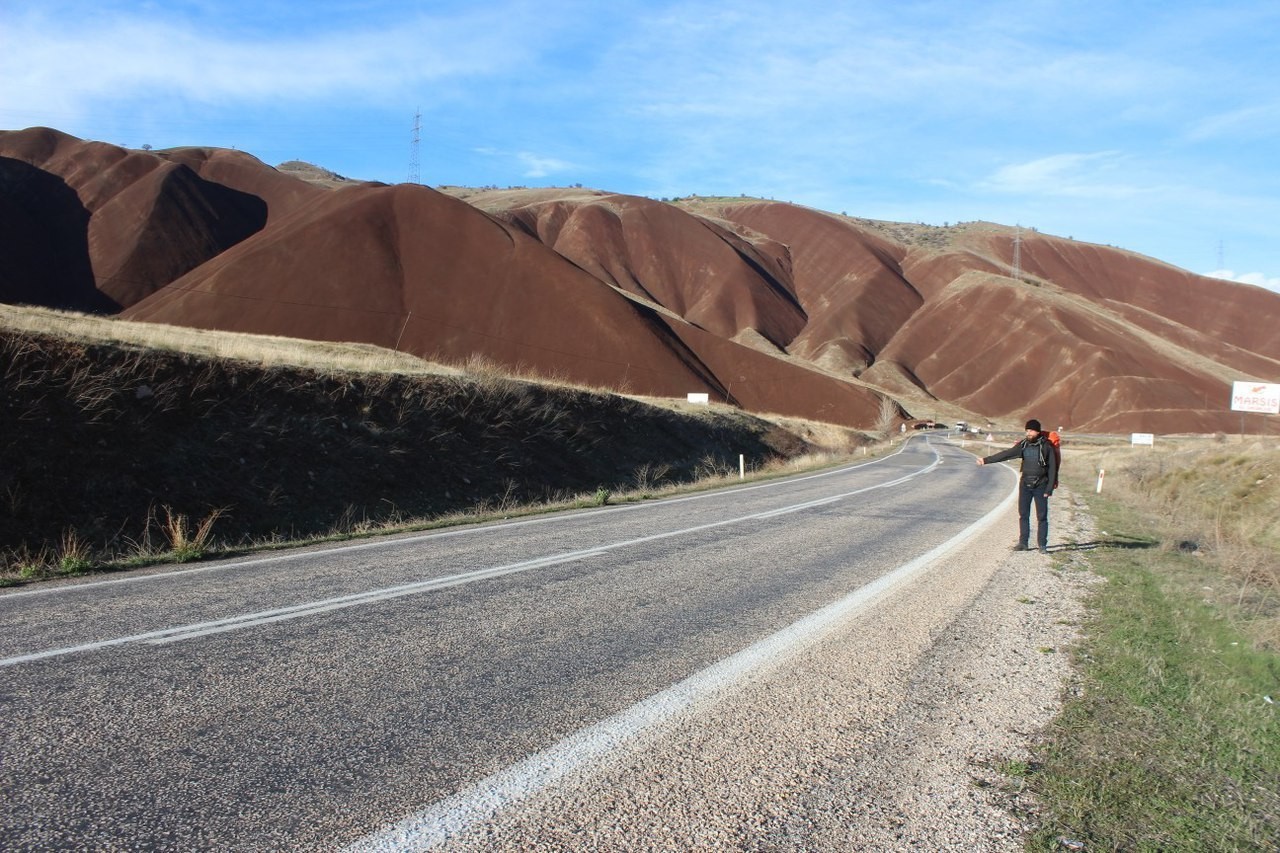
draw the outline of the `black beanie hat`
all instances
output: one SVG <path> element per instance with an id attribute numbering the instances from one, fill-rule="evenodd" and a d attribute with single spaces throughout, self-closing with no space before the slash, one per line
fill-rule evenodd
<path id="1" fill-rule="evenodd" d="M 1038 432 L 1042 431 L 1041 427 L 1041 423 L 1035 419 L 1031 419 L 1025 424 L 1025 429 L 1034 430 Z"/>

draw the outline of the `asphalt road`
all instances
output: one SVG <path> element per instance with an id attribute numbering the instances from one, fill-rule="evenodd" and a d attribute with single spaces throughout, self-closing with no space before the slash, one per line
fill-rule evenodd
<path id="1" fill-rule="evenodd" d="M 892 456 L 834 471 L 685 497 L 258 558 L 0 593 L 0 849 L 219 849 L 224 850 L 383 848 L 430 844 L 571 772 L 587 772 L 632 738 L 676 715 L 698 713 L 700 696 L 729 688 L 851 608 L 875 606 L 875 597 L 906 573 L 926 572 L 941 550 L 985 524 L 1009 496 L 1012 479 L 1003 467 L 980 468 L 960 449 L 916 436 Z"/>

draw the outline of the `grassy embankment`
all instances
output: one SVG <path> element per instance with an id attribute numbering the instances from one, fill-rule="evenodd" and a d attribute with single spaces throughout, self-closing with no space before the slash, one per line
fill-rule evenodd
<path id="1" fill-rule="evenodd" d="M 0 584 L 409 530 L 564 508 L 634 500 L 738 481 L 738 454 L 745 455 L 750 477 L 765 477 L 815 467 L 876 449 L 867 434 L 824 424 L 751 415 L 726 407 L 644 399 L 532 377 L 511 376 L 481 358 L 451 367 L 372 347 L 198 331 L 0 305 L 0 520 Z"/>
<path id="2" fill-rule="evenodd" d="M 1081 680 L 1050 730 L 1043 758 L 1024 779 L 1046 807 L 1029 850 L 1280 851 L 1280 523 L 1280 452 L 1271 443 L 1234 440 L 1166 444 L 1160 449 L 1075 451 L 1070 461 L 1071 485 L 1087 499 L 1097 521 L 1097 541 L 1090 551 L 1091 568 L 1108 581 L 1097 586 L 1084 640 L 1075 651 Z M 1106 469 L 1103 495 L 1094 494 L 1097 469 Z"/>

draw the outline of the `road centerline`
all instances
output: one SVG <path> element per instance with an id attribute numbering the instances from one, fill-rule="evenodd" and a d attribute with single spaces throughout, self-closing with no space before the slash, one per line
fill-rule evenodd
<path id="1" fill-rule="evenodd" d="M 0 659 L 0 669 L 38 660 L 89 652 L 132 643 L 159 645 L 220 633 L 320 614 L 527 571 L 600 555 L 638 545 L 683 536 L 732 525 L 769 519 L 826 505 L 877 490 L 901 485 L 936 469 L 942 462 L 937 450 L 930 445 L 935 457 L 929 464 L 895 479 L 826 497 L 675 530 L 671 530 L 594 547 L 400 585 L 185 625 L 175 626 L 131 635 L 27 653 Z"/>

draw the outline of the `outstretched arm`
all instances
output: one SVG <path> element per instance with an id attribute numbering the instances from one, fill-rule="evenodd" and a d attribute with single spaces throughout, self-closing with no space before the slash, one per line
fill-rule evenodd
<path id="1" fill-rule="evenodd" d="M 985 457 L 979 457 L 978 462 L 979 465 L 1004 461 L 1018 457 L 1021 453 L 1021 442 L 1008 449 Z"/>

